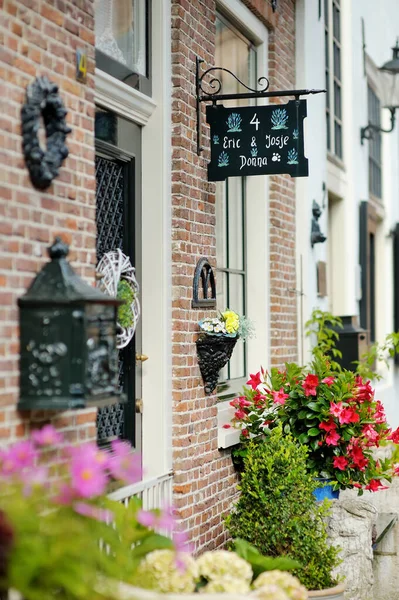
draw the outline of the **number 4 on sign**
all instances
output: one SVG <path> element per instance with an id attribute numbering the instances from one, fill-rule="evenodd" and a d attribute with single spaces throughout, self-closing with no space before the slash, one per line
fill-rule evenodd
<path id="1" fill-rule="evenodd" d="M 250 122 L 250 124 L 254 125 L 256 127 L 256 131 L 258 131 L 258 129 L 260 122 L 257 118 L 257 113 L 254 113 L 253 117 Z"/>

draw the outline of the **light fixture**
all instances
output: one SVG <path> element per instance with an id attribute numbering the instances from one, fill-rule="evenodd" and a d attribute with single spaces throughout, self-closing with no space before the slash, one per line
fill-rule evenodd
<path id="1" fill-rule="evenodd" d="M 363 140 L 372 138 L 374 132 L 382 132 L 389 133 L 393 131 L 395 124 L 395 112 L 398 107 L 399 109 L 399 39 L 398 37 L 395 47 L 392 48 L 393 53 L 393 57 L 381 67 L 379 68 L 382 78 L 382 84 L 381 89 L 383 96 L 383 107 L 388 108 L 391 114 L 391 125 L 389 129 L 385 129 L 369 122 L 366 127 L 361 128 L 361 144 L 363 144 Z"/>

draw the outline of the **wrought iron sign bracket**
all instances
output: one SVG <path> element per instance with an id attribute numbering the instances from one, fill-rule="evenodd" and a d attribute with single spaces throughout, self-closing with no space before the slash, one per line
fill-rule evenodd
<path id="1" fill-rule="evenodd" d="M 201 73 L 201 64 L 205 61 L 197 56 L 196 59 L 196 102 L 197 124 L 197 154 L 200 155 L 203 149 L 202 145 L 201 122 L 201 102 L 211 102 L 215 105 L 224 100 L 235 100 L 280 97 L 286 97 L 293 96 L 297 101 L 302 96 L 322 93 L 326 93 L 326 89 L 304 89 L 294 90 L 268 91 L 270 83 L 266 77 L 260 77 L 257 82 L 259 89 L 253 89 L 245 84 L 231 71 L 223 67 L 212 67 Z M 218 71 L 226 72 L 239 82 L 249 92 L 230 94 L 222 94 L 222 80 L 216 77 L 212 77 L 208 82 L 204 81 L 205 76 Z M 209 91 L 205 90 L 203 86 L 208 86 Z"/>

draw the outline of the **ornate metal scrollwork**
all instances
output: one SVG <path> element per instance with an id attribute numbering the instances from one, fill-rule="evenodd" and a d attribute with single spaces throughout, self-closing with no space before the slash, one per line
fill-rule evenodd
<path id="1" fill-rule="evenodd" d="M 67 113 L 62 100 L 58 93 L 58 86 L 48 80 L 47 76 L 37 78 L 28 86 L 26 94 L 26 101 L 21 110 L 22 130 L 23 141 L 22 145 L 26 165 L 29 171 L 32 184 L 39 189 L 45 189 L 49 187 L 53 179 L 58 175 L 60 166 L 68 154 L 68 149 L 65 143 L 66 137 L 72 130 L 67 126 L 65 119 Z M 41 118 L 43 118 L 46 136 L 46 150 L 41 149 L 38 134 Z"/>
<path id="2" fill-rule="evenodd" d="M 238 337 L 233 338 L 225 336 L 203 336 L 196 341 L 198 361 L 204 384 L 205 393 L 209 395 L 213 392 L 217 385 L 219 372 L 226 364 L 230 359 Z"/>
<path id="3" fill-rule="evenodd" d="M 199 78 L 198 83 L 200 93 L 201 92 L 211 100 L 221 92 L 222 86 L 222 80 L 214 76 L 210 81 L 204 81 L 204 78 L 212 72 L 221 71 L 225 72 L 232 76 L 238 83 L 252 93 L 266 93 L 270 84 L 268 79 L 262 75 L 257 81 L 259 89 L 253 89 L 245 84 L 232 72 L 230 70 L 223 67 L 211 67 L 204 72 Z M 204 84 L 213 91 L 210 92 L 203 88 Z"/>

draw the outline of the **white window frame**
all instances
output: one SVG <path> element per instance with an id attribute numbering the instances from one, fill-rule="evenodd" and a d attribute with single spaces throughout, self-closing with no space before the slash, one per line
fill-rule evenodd
<path id="1" fill-rule="evenodd" d="M 329 155 L 339 162 L 343 164 L 344 160 L 344 141 L 343 102 L 343 67 L 342 44 L 343 33 L 342 28 L 342 21 L 343 1 L 339 0 L 340 22 L 340 40 L 336 40 L 334 36 L 333 23 L 333 7 L 337 0 L 326 0 L 328 7 L 328 29 L 326 23 L 326 19 L 324 22 L 324 28 L 328 33 L 328 54 L 329 58 L 328 65 L 328 73 L 329 109 L 326 105 L 326 116 L 329 115 L 329 133 L 327 130 L 327 140 L 329 134 L 330 142 L 330 147 L 328 150 Z M 335 77 L 334 68 L 334 43 L 340 48 L 340 79 Z M 341 117 L 337 116 L 335 109 L 334 83 L 339 84 L 340 89 Z M 336 151 L 336 144 L 335 127 L 336 121 L 341 128 L 341 157 Z M 327 129 L 327 117 L 326 119 L 326 131 Z M 327 63 L 324 68 L 327 69 Z"/>
<path id="2" fill-rule="evenodd" d="M 246 303 L 246 316 L 254 322 L 257 337 L 247 340 L 247 363 L 248 373 L 259 371 L 261 365 L 266 366 L 270 364 L 270 349 L 269 252 L 269 206 L 268 201 L 269 189 L 268 176 L 246 177 L 246 237 L 247 241 L 246 252 L 247 261 L 246 274 L 247 278 Z M 238 0 L 217 0 L 217 9 L 255 45 L 257 54 L 257 76 L 268 76 L 268 30 L 254 14 Z M 218 405 L 218 448 L 227 448 L 239 442 L 239 431 L 230 429 L 224 429 L 223 425 L 229 423 L 234 412 L 228 401 L 220 401 Z M 259 99 L 258 105 L 267 104 L 267 99 Z"/>

